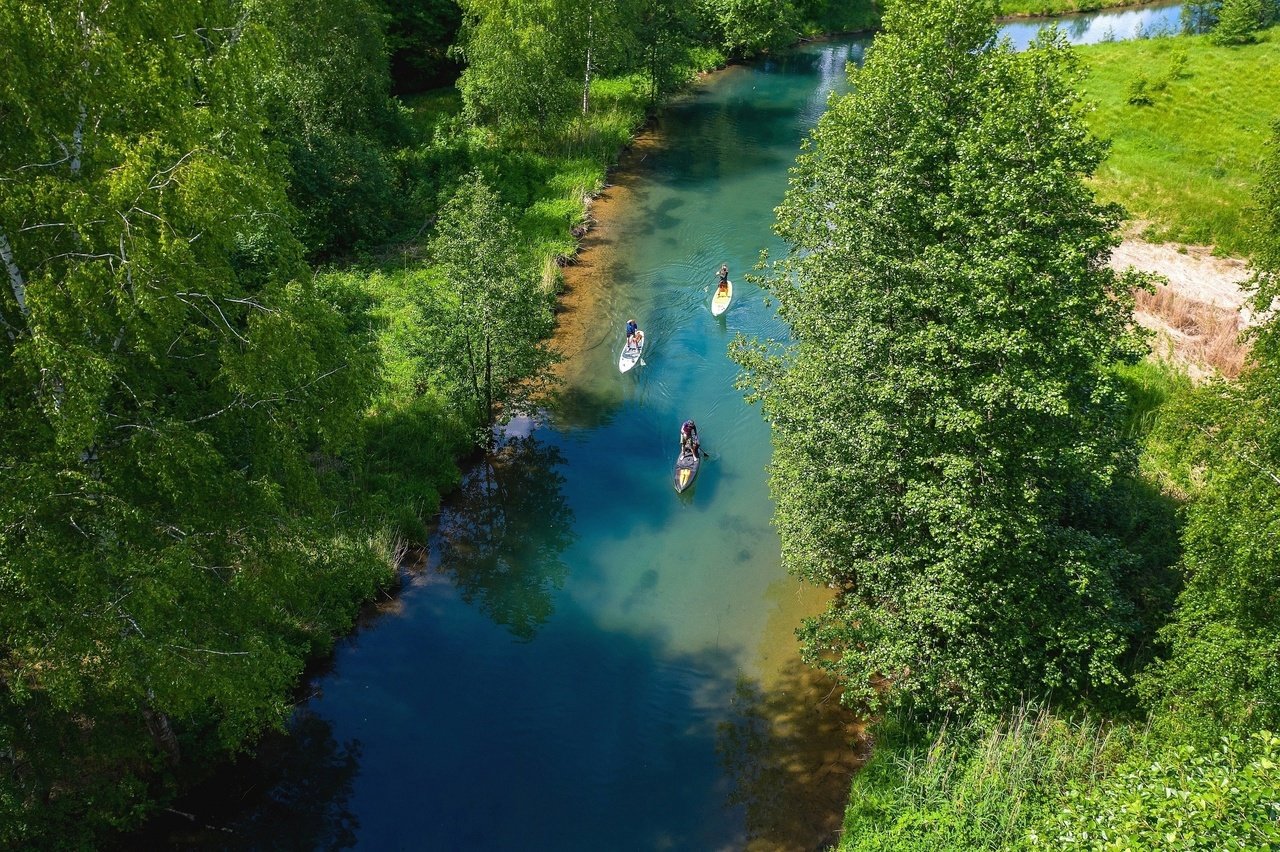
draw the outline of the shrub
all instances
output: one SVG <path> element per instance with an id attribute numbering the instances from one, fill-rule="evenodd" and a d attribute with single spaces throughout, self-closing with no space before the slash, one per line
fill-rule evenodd
<path id="1" fill-rule="evenodd" d="M 1032 833 L 1034 847 L 1058 850 L 1126 850 L 1149 849 L 1182 850 L 1275 849 L 1280 842 L 1280 737 L 1264 731 L 1247 740 L 1226 736 L 1217 750 L 1203 753 L 1190 746 L 1182 746 L 1166 759 L 1129 767 L 1091 788 L 1073 782 L 1065 797 L 1061 810 L 1042 831 Z"/>

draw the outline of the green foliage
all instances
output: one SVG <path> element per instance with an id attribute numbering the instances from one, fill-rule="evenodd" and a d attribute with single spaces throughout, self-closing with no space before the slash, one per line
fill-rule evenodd
<path id="1" fill-rule="evenodd" d="M 1087 784 L 1103 776 L 1126 749 L 1131 736 L 1127 729 L 1114 729 L 1090 720 L 1069 722 L 1042 709 L 1021 705 L 990 729 L 971 723 L 944 727 L 932 734 L 893 716 L 878 725 L 876 752 L 869 764 L 855 777 L 844 822 L 840 852 L 888 852 L 1012 850 L 1029 848 L 1028 832 L 1057 814 L 1059 794 L 1069 783 Z"/>
<path id="2" fill-rule="evenodd" d="M 724 48 L 733 55 L 752 55 L 788 44 L 799 34 L 795 29 L 798 16 L 795 8 L 789 0 L 707 0 L 707 7 L 714 17 L 719 30 L 722 34 Z"/>
<path id="3" fill-rule="evenodd" d="M 275 56 L 262 81 L 271 136 L 284 144 L 291 169 L 288 194 L 301 215 L 301 238 L 310 252 L 327 256 L 386 239 L 397 219 L 386 212 L 396 207 L 397 177 L 387 144 L 397 135 L 400 118 L 388 95 L 389 82 L 382 16 L 375 0 L 345 0 L 316 5 L 295 0 L 253 0 L 247 4 L 246 15 L 268 31 Z"/>
<path id="4" fill-rule="evenodd" d="M 563 131 L 570 117 L 589 112 L 589 84 L 595 75 L 626 70 L 625 58 L 633 52 L 632 9 L 626 0 L 591 0 L 585 7 L 560 0 L 542 0 L 535 4 L 505 0 L 467 0 L 459 52 L 468 64 L 459 81 L 469 119 L 494 127 L 510 136 L 531 130 L 536 138 L 548 139 Z"/>
<path id="5" fill-rule="evenodd" d="M 1126 436 L 1138 439 L 1145 439 L 1150 435 L 1157 422 L 1159 411 L 1164 404 L 1191 391 L 1192 385 L 1188 374 L 1176 363 L 1149 357 L 1136 363 L 1115 365 L 1114 371 L 1127 397 L 1127 417 L 1124 428 Z"/>
<path id="6" fill-rule="evenodd" d="M 1097 365 L 1133 358 L 1140 348 L 1129 327 L 1129 286 L 1101 262 L 1116 241 L 1117 210 L 1097 205 L 1084 182 L 1105 151 L 1085 130 L 1072 52 L 1060 41 L 1044 40 L 1022 55 L 995 44 L 991 6 L 937 2 L 891 11 L 851 94 L 833 102 L 801 155 L 779 215 L 779 230 L 793 248 L 768 279 L 795 342 L 783 352 L 739 346 L 736 353 L 774 428 L 773 488 L 785 563 L 795 573 L 840 592 L 826 614 L 803 631 L 808 658 L 841 674 L 849 698 L 878 704 L 911 698 L 928 706 L 970 711 L 1005 707 L 1021 694 L 1052 691 L 1077 694 L 1123 682 L 1117 663 L 1132 628 L 1132 609 L 1116 585 L 1133 567 L 1133 556 L 1092 521 L 1116 471 L 1128 469 L 1115 382 Z"/>
<path id="7" fill-rule="evenodd" d="M 1251 247 L 1257 270 L 1253 284 L 1257 287 L 1252 300 L 1254 309 L 1265 315 L 1271 311 L 1280 293 L 1280 120 L 1273 124 L 1259 172 L 1254 208 L 1258 218 L 1258 227 L 1253 235 Z M 1256 335 L 1255 357 L 1270 363 L 1280 360 L 1280 334 L 1273 320 Z"/>
<path id="8" fill-rule="evenodd" d="M 1262 28 L 1267 11 L 1263 0 L 1223 0 L 1218 12 L 1216 25 L 1210 30 L 1209 40 L 1217 45 L 1240 45 L 1254 43 L 1257 39 L 1257 32 Z"/>
<path id="9" fill-rule="evenodd" d="M 796 0 L 795 5 L 801 25 L 807 34 L 822 34 L 868 31 L 877 28 L 882 20 L 879 5 L 871 0 Z"/>
<path id="10" fill-rule="evenodd" d="M 1 134 L 0 246 L 4 251 L 0 387 L 6 415 L 0 427 L 0 756 L 0 844 L 21 846 L 55 830 L 66 844 L 81 843 L 96 829 L 132 824 L 145 807 L 151 780 L 243 743 L 288 714 L 287 692 L 308 656 L 349 624 L 355 604 L 389 576 L 386 551 L 336 528 L 315 469 L 348 447 L 370 373 L 368 352 L 345 333 L 345 320 L 316 292 L 292 234 L 281 161 L 263 133 L 267 120 L 257 83 L 275 73 L 273 39 L 234 2 L 175 4 L 138 1 L 90 8 L 16 2 L 0 6 L 0 41 L 15 48 L 21 69 L 0 81 Z"/>
<path id="11" fill-rule="evenodd" d="M 529 403 L 528 391 L 537 389 L 555 358 L 545 341 L 553 326 L 551 294 L 542 291 L 511 248 L 517 243 L 508 213 L 478 171 L 470 174 L 443 210 L 429 251 L 440 270 L 443 287 L 435 304 L 422 304 L 423 311 L 439 311 L 446 319 L 435 326 L 453 330 L 447 338 L 422 341 L 442 369 L 461 377 L 454 402 L 486 435 L 500 407 L 510 415 Z"/>
<path id="12" fill-rule="evenodd" d="M 1033 848 L 1109 852 L 1144 849 L 1185 850 L 1272 849 L 1280 844 L 1280 738 L 1263 730 L 1247 740 L 1228 735 L 1215 750 L 1198 750 L 1191 746 L 1180 747 L 1163 759 L 1148 763 L 1134 762 L 1096 785 L 1073 783 L 1064 797 L 1060 812 L 1035 831 Z"/>
<path id="13" fill-rule="evenodd" d="M 1093 180 L 1100 200 L 1123 203 L 1134 219 L 1146 222 L 1146 239 L 1214 245 L 1219 252 L 1243 257 L 1250 249 L 1250 237 L 1257 229 L 1257 213 L 1249 199 L 1258 179 L 1270 123 L 1280 114 L 1280 43 L 1267 31 L 1258 44 L 1234 48 L 1215 47 L 1207 38 L 1188 36 L 1107 43 L 1076 48 L 1091 72 L 1085 86 L 1087 97 L 1098 105 L 1088 121 L 1094 132 L 1110 141 L 1110 151 Z M 1147 77 L 1154 108 L 1135 109 L 1127 103 L 1133 79 Z"/>
<path id="14" fill-rule="evenodd" d="M 1236 383 L 1213 382 L 1178 401 L 1157 431 L 1178 484 L 1195 498 L 1188 509 L 1184 540 L 1187 581 L 1172 623 L 1161 633 L 1169 654 L 1140 681 L 1143 692 L 1156 705 L 1163 727 L 1172 734 L 1211 743 L 1224 731 L 1274 729 L 1280 717 L 1280 623 L 1274 604 L 1280 593 L 1280 437 L 1275 411 L 1280 410 L 1280 357 L 1274 318 L 1254 332 L 1253 364 Z M 1258 197 L 1266 225 L 1257 236 L 1259 272 L 1254 307 L 1265 311 L 1274 300 L 1280 230 L 1272 204 L 1280 197 L 1280 155 L 1275 147 L 1262 174 Z"/>
<path id="15" fill-rule="evenodd" d="M 1127 103 L 1134 106 L 1151 106 L 1154 102 L 1149 91 L 1150 81 L 1144 76 L 1138 76 L 1131 80 L 1128 87 L 1126 99 Z"/>

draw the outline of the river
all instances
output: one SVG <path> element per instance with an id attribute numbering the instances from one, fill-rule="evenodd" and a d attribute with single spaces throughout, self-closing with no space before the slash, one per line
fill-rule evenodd
<path id="1" fill-rule="evenodd" d="M 772 59 L 715 73 L 667 109 L 637 144 L 592 213 L 596 221 L 578 265 L 570 269 L 560 336 L 567 354 L 564 396 L 538 421 L 517 421 L 495 463 L 475 470 L 444 508 L 425 563 L 412 571 L 402 593 L 341 644 L 296 714 L 292 738 L 269 738 L 257 759 L 244 762 L 178 809 L 193 815 L 163 829 L 172 845 L 226 848 L 511 850 L 812 849 L 835 841 L 857 754 L 858 723 L 840 709 L 832 689 L 798 662 L 793 630 L 825 597 L 782 572 L 765 475 L 771 451 L 768 426 L 734 386 L 736 371 L 725 350 L 736 334 L 781 339 L 786 331 L 745 275 L 762 249 L 782 250 L 770 227 L 800 141 L 818 119 L 831 92 L 845 90 L 845 64 L 860 61 L 868 38 L 805 45 Z M 1125 37 L 1178 20 L 1175 5 L 1080 16 L 1062 22 L 1073 42 Z M 670 483 L 680 422 L 695 417 L 710 456 L 691 491 L 677 497 Z M 624 323 L 632 316 L 647 333 L 646 363 L 625 376 L 616 370 Z M 723 318 L 712 318 L 708 304 L 716 268 L 727 262 L 736 286 L 734 304 Z M 1025 45 L 1040 22 L 1020 21 L 1005 27 L 1014 44 Z"/>

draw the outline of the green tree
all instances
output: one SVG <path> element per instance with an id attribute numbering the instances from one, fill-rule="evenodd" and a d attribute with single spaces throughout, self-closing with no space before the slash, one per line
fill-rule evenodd
<path id="1" fill-rule="evenodd" d="M 1160 419 L 1160 436 L 1184 474 L 1181 485 L 1193 495 L 1183 536 L 1187 581 L 1170 624 L 1162 632 L 1169 656 L 1144 675 L 1140 687 L 1155 704 L 1164 727 L 1209 743 L 1226 731 L 1273 729 L 1280 723 L 1280 616 L 1274 604 L 1280 596 L 1280 439 L 1280 329 L 1273 318 L 1254 330 L 1250 365 L 1237 382 L 1213 382 L 1187 397 Z M 1278 126 L 1260 174 L 1256 205 L 1260 226 L 1256 235 L 1253 307 L 1263 317 L 1274 309 L 1280 290 L 1280 130 Z"/>
<path id="2" fill-rule="evenodd" d="M 258 81 L 273 72 L 270 37 L 232 0 L 177 4 L 148 0 L 106 4 L 52 4 L 14 0 L 0 5 L 0 40 L 13 57 L 0 81 L 0 248 L 4 268 L 0 307 L 0 617 L 0 846 L 23 846 L 51 830 L 72 845 L 97 828 L 135 823 L 160 780 L 287 717 L 287 694 L 310 650 L 348 622 L 355 604 L 388 569 L 367 544 L 339 539 L 314 517 L 331 515 L 311 463 L 338 450 L 361 404 L 365 358 L 347 341 L 342 318 L 314 294 L 285 196 L 282 163 L 267 140 Z"/>
<path id="3" fill-rule="evenodd" d="M 629 0 L 589 0 L 584 5 L 560 0 L 538 0 L 537 4 L 507 0 L 467 0 L 459 50 L 467 65 L 458 82 L 469 118 L 479 123 L 493 126 L 503 131 L 534 131 L 535 138 L 548 139 L 573 115 L 589 113 L 591 81 L 599 74 L 628 70 L 634 56 L 635 10 Z"/>
<path id="4" fill-rule="evenodd" d="M 1020 693 L 1083 692 L 1122 681 L 1116 658 L 1125 650 L 1132 609 L 1116 588 L 1132 560 L 1115 539 L 1092 529 L 1091 516 L 1126 455 L 1118 425 L 1119 399 L 1104 365 L 1138 355 L 1142 347 L 1130 331 L 1131 285 L 1104 264 L 1117 239 L 1118 210 L 1097 205 L 1084 181 L 1100 161 L 1105 147 L 1086 133 L 1075 59 L 1059 35 L 1047 34 L 1022 55 L 995 40 L 995 3 L 940 1 L 892 8 L 851 93 L 833 102 L 798 159 L 776 226 L 792 250 L 774 265 L 768 282 L 793 337 L 787 348 L 741 345 L 735 352 L 775 432 L 771 482 L 786 566 L 806 579 L 838 590 L 828 612 L 802 631 L 808 658 L 843 675 L 847 697 L 873 703 L 912 697 L 927 706 L 973 710 L 1008 706 Z"/>
<path id="5" fill-rule="evenodd" d="M 539 0 L 534 4 L 504 0 L 469 0 L 463 4 L 464 15 L 458 52 L 467 64 L 458 82 L 468 119 L 509 132 L 556 126 L 574 112 L 575 94 L 579 92 L 567 60 L 570 47 L 564 37 L 569 30 L 567 11 L 558 0 Z"/>
<path id="6" fill-rule="evenodd" d="M 679 0 L 648 0 L 639 4 L 636 26 L 636 35 L 642 57 L 644 71 L 648 79 L 650 100 L 654 103 L 685 81 L 681 69 L 695 40 L 698 24 L 697 11 L 693 5 Z"/>
<path id="7" fill-rule="evenodd" d="M 429 250 L 442 275 L 443 288 L 434 295 L 449 321 L 436 323 L 436 328 L 452 328 L 452 334 L 427 345 L 440 347 L 444 369 L 462 379 L 456 386 L 464 418 L 482 428 L 486 446 L 491 441 L 489 428 L 500 410 L 511 414 L 531 401 L 530 393 L 548 378 L 548 369 L 556 360 L 547 340 L 554 325 L 551 294 L 546 293 L 513 248 L 519 244 L 507 211 L 479 172 L 470 173 L 441 212 L 437 230 Z"/>
<path id="8" fill-rule="evenodd" d="M 709 0 L 708 7 L 717 23 L 723 38 L 723 47 L 732 54 L 749 56 L 788 44 L 799 34 L 797 24 L 798 13 L 790 0 Z"/>
<path id="9" fill-rule="evenodd" d="M 1249 44 L 1256 41 L 1256 34 L 1263 25 L 1266 9 L 1263 0 L 1224 0 L 1217 14 L 1217 21 L 1208 35 L 1213 43 L 1220 45 L 1232 45 Z"/>
<path id="10" fill-rule="evenodd" d="M 398 221 L 388 212 L 397 208 L 397 177 L 391 150 L 399 138 L 401 119 L 395 102 L 391 99 L 383 15 L 376 0 L 342 0 L 319 5 L 293 0 L 246 0 L 245 17 L 268 32 L 273 54 L 261 80 L 270 137 L 283 143 L 289 160 L 289 197 L 301 216 L 300 236 L 308 250 L 321 256 L 345 252 L 358 245 L 385 240 Z"/>

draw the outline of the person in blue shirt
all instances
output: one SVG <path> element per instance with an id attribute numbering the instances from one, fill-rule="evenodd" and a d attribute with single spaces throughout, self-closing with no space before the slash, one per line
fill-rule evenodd
<path id="1" fill-rule="evenodd" d="M 629 319 L 626 326 L 627 347 L 638 347 L 641 333 L 635 320 Z"/>

